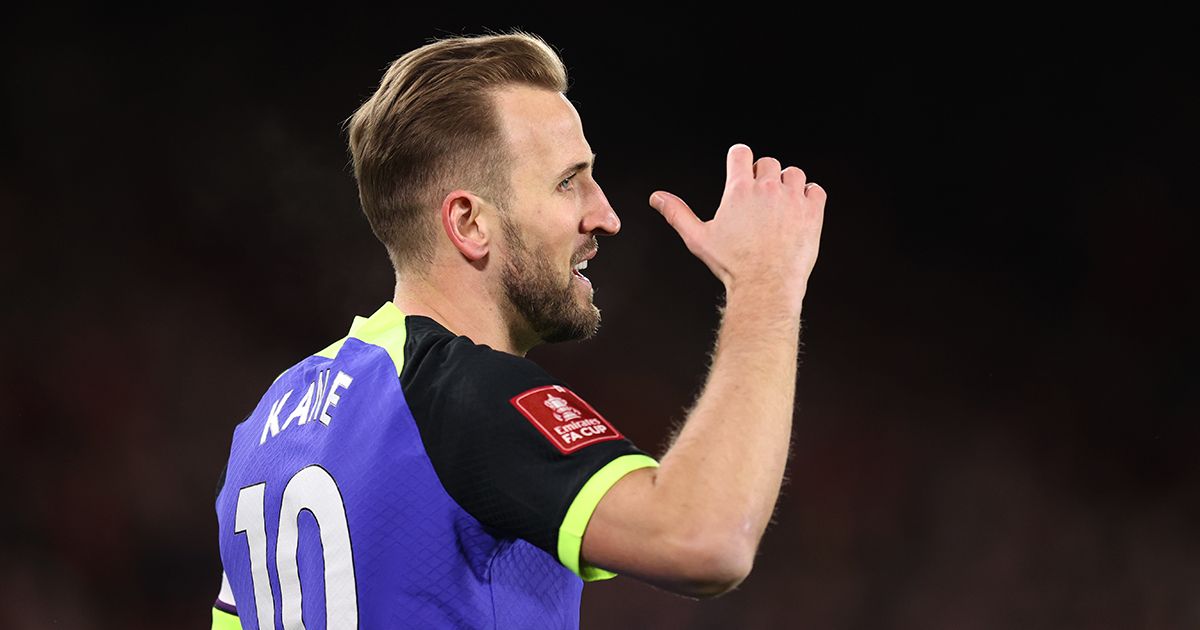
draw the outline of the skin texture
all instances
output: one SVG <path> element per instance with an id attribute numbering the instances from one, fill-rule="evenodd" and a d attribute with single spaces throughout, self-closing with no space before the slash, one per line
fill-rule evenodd
<path id="1" fill-rule="evenodd" d="M 502 351 L 523 356 L 535 345 L 548 341 L 591 336 L 599 322 L 599 312 L 592 303 L 592 284 L 574 276 L 573 265 L 597 252 L 596 236 L 613 235 L 620 231 L 620 221 L 592 174 L 593 153 L 585 138 L 578 112 L 562 93 L 522 86 L 500 89 L 493 97 L 513 159 L 509 201 L 488 200 L 466 189 L 453 190 L 445 196 L 440 210 L 445 238 L 439 239 L 431 269 L 424 274 L 399 274 L 394 301 L 405 313 L 429 316 L 457 333 Z M 541 308 L 547 321 L 531 321 L 528 311 Z M 562 174 L 571 164 L 586 163 L 586 167 Z M 505 231 L 505 220 L 514 228 Z"/>
<path id="2" fill-rule="evenodd" d="M 561 271 L 548 259 L 542 257 L 530 247 L 520 235 L 520 229 L 505 217 L 505 235 L 511 251 L 505 263 L 503 276 L 504 294 L 517 316 L 523 318 L 539 339 L 549 343 L 589 338 L 597 332 L 600 322 L 600 311 L 591 300 L 591 291 L 586 301 L 579 300 L 575 287 L 580 280 L 573 274 L 564 281 Z M 582 260 L 599 249 L 594 239 L 585 251 L 576 255 L 575 260 Z"/>
<path id="3" fill-rule="evenodd" d="M 690 252 L 705 263 L 726 288 L 726 300 L 712 365 L 705 388 L 659 468 L 636 470 L 618 481 L 601 500 L 588 525 L 582 545 L 583 561 L 685 596 L 704 597 L 726 593 L 746 579 L 779 493 L 790 442 L 802 302 L 817 255 L 826 194 L 797 167 L 784 168 L 772 157 L 755 158 L 749 146 L 737 143 L 728 150 L 725 192 L 712 221 L 700 221 L 684 201 L 667 191 L 654 191 L 649 201 L 678 233 Z M 444 231 L 428 274 L 398 274 L 394 302 L 405 312 L 429 316 L 454 331 L 497 349 L 519 355 L 541 342 L 590 336 L 599 322 L 590 283 L 572 275 L 573 264 L 595 252 L 596 236 L 617 234 L 621 224 L 592 174 L 593 155 L 576 110 L 562 93 L 527 87 L 510 87 L 497 92 L 494 99 L 513 158 L 511 199 L 502 206 L 465 189 L 447 193 L 440 209 Z M 567 182 L 563 171 L 575 163 L 587 163 Z"/>
<path id="4" fill-rule="evenodd" d="M 650 202 L 679 234 L 688 248 L 725 284 L 727 296 L 713 361 L 705 387 L 673 445 L 662 459 L 660 468 L 634 471 L 615 485 L 600 502 L 588 526 L 581 550 L 586 561 L 681 594 L 699 597 L 719 595 L 736 587 L 747 577 L 779 493 L 790 442 L 802 301 L 817 255 L 826 195 L 820 186 L 806 182 L 805 174 L 795 166 L 782 169 L 778 161 L 767 156 L 755 161 L 750 147 L 738 143 L 728 151 L 726 188 L 714 219 L 703 223 L 680 198 L 664 191 L 653 192 Z"/>

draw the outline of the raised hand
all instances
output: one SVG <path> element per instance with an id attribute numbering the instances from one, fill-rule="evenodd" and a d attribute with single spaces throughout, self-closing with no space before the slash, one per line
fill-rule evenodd
<path id="1" fill-rule="evenodd" d="M 821 186 L 807 181 L 804 171 L 793 166 L 782 169 L 778 159 L 764 156 L 755 161 L 750 146 L 735 143 L 728 151 L 725 189 L 719 206 L 712 220 L 702 221 L 681 198 L 660 189 L 650 195 L 650 202 L 679 234 L 690 251 L 705 264 L 727 289 L 781 291 L 799 309 L 817 256 L 827 194 Z"/>

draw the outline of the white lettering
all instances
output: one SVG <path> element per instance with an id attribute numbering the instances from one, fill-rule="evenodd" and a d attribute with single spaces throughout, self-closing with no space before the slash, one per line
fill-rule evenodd
<path id="1" fill-rule="evenodd" d="M 294 390 L 289 390 L 282 398 L 273 403 L 271 408 L 260 439 L 260 445 L 264 443 L 267 438 L 269 433 L 272 438 L 280 432 L 279 421 L 279 414 L 282 408 Z"/>
<path id="2" fill-rule="evenodd" d="M 343 393 L 348 389 L 353 381 L 352 377 L 344 372 L 339 371 L 336 377 L 330 377 L 331 370 L 318 371 L 314 380 L 310 381 L 304 394 L 281 425 L 279 420 L 282 410 L 295 390 L 290 390 L 272 404 L 260 438 L 260 445 L 265 443 L 268 438 L 276 436 L 295 422 L 296 426 L 301 426 L 313 420 L 318 420 L 327 427 L 332 419 L 332 415 L 340 401 L 339 389 Z"/>
<path id="3" fill-rule="evenodd" d="M 331 412 L 331 407 L 335 408 L 340 400 L 338 393 L 338 388 L 348 389 L 353 381 L 352 377 L 340 370 L 334 379 L 329 392 L 326 398 L 323 410 L 319 420 L 328 427 L 332 419 Z"/>
<path id="4" fill-rule="evenodd" d="M 305 394 L 295 408 L 287 418 L 280 430 L 286 429 L 291 424 L 293 420 L 298 420 L 298 426 L 305 423 L 310 412 L 310 408 L 314 394 L 315 382 L 310 382 Z"/>
<path id="5" fill-rule="evenodd" d="M 328 378 L 329 370 L 324 370 L 319 372 L 316 387 L 316 397 L 311 407 L 311 411 L 306 418 L 301 424 L 310 420 L 315 420 L 320 412 L 322 404 L 326 394 L 326 390 L 328 383 Z"/>
<path id="6" fill-rule="evenodd" d="M 601 423 L 597 418 L 588 418 L 565 424 L 557 425 L 553 428 L 558 434 L 562 435 L 567 433 L 587 426 L 600 425 Z"/>

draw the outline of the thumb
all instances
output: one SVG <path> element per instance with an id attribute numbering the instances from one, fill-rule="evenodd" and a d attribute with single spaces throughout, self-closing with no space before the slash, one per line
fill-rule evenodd
<path id="1" fill-rule="evenodd" d="M 651 194 L 649 202 L 652 207 L 659 211 L 671 227 L 677 231 L 686 243 L 690 243 L 703 224 L 687 204 L 680 198 L 670 193 L 663 191 L 656 191 Z"/>

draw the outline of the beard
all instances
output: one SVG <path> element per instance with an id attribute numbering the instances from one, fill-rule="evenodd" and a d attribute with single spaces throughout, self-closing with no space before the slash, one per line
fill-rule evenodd
<path id="1" fill-rule="evenodd" d="M 543 342 L 551 343 L 588 339 L 597 333 L 601 320 L 600 311 L 590 300 L 583 301 L 576 295 L 573 274 L 568 275 L 564 285 L 562 271 L 554 268 L 545 256 L 540 256 L 528 248 L 514 225 L 505 216 L 502 220 L 506 241 L 511 245 L 502 270 L 502 286 L 509 303 Z"/>

